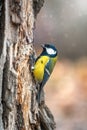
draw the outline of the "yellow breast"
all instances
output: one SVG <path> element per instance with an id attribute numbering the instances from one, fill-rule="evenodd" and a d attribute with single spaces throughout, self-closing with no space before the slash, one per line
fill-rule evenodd
<path id="1" fill-rule="evenodd" d="M 49 60 L 49 57 L 45 56 L 42 56 L 36 61 L 33 72 L 35 79 L 36 80 L 39 82 L 41 82 L 43 79 L 45 66 Z"/>

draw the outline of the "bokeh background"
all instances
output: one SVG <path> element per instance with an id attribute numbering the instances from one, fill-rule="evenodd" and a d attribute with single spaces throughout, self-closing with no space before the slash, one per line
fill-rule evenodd
<path id="1" fill-rule="evenodd" d="M 41 52 L 41 49 L 40 44 L 45 43 L 54 43 L 58 50 L 59 54 L 58 63 L 57 63 L 53 72 L 50 78 L 45 87 L 45 93 L 46 103 L 50 108 L 53 114 L 54 114 L 56 125 L 56 130 L 87 130 L 87 0 L 45 0 L 44 6 L 43 7 L 37 17 L 36 24 L 36 28 L 34 34 L 35 46 L 37 54 Z"/>

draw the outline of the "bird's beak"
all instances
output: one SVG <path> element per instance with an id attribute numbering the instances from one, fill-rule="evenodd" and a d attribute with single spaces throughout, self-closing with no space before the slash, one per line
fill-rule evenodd
<path id="1" fill-rule="evenodd" d="M 45 45 L 43 44 L 40 45 L 42 46 L 40 47 L 45 48 Z"/>

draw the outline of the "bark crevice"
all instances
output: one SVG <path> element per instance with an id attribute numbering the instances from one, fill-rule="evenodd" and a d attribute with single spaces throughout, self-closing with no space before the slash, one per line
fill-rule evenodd
<path id="1" fill-rule="evenodd" d="M 0 0 L 0 56 L 1 56 L 3 49 L 4 35 L 5 21 L 5 2 L 4 4 L 5 1 L 4 0 Z"/>

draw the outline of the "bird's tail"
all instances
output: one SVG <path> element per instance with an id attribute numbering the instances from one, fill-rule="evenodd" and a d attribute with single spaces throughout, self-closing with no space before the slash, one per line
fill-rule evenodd
<path id="1" fill-rule="evenodd" d="M 39 105 L 43 104 L 44 102 L 44 91 L 42 87 L 40 86 L 37 94 L 36 99 Z"/>
<path id="2" fill-rule="evenodd" d="M 41 89 L 39 89 L 37 94 L 36 99 L 39 105 L 40 103 L 41 105 Z"/>

